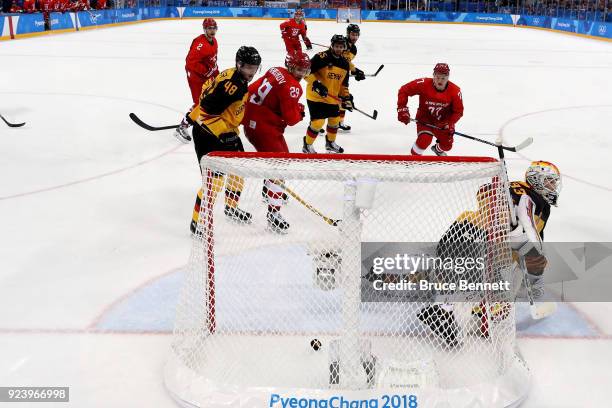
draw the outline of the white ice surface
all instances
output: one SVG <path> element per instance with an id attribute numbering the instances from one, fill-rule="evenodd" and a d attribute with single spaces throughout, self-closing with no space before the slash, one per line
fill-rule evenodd
<path id="1" fill-rule="evenodd" d="M 28 121 L 22 129 L 0 129 L 0 385 L 70 385 L 72 406 L 101 407 L 174 406 L 163 387 L 161 370 L 170 337 L 166 331 L 151 330 L 146 334 L 100 332 L 95 326 L 113 304 L 157 278 L 185 265 L 190 249 L 188 225 L 199 177 L 192 146 L 181 146 L 168 132 L 148 132 L 134 125 L 126 115 L 132 111 L 153 124 L 175 124 L 191 103 L 184 75 L 184 56 L 193 37 L 200 33 L 200 21 L 167 21 L 5 42 L 0 44 L 0 112 L 12 121 Z M 508 156 L 511 178 L 520 178 L 529 159 L 554 161 L 565 175 L 560 207 L 554 209 L 547 230 L 547 241 L 612 241 L 610 138 L 609 126 L 612 115 L 612 44 L 542 31 L 513 28 L 417 24 L 363 23 L 356 64 L 368 73 L 384 62 L 382 74 L 351 86 L 358 108 L 380 110 L 377 122 L 353 113 L 346 118 L 355 130 L 337 139 L 350 153 L 407 153 L 414 140 L 414 124 L 404 128 L 395 118 L 397 88 L 412 79 L 429 75 L 435 62 L 449 62 L 453 81 L 462 87 L 466 111 L 456 130 L 493 141 L 500 131 L 509 145 L 533 135 L 535 143 L 520 154 Z M 518 342 L 535 376 L 526 407 L 609 406 L 612 327 L 609 304 L 578 304 L 580 310 L 598 338 L 526 335 Z M 219 21 L 219 66 L 231 67 L 236 49 L 244 43 L 258 47 L 265 67 L 282 64 L 284 55 L 276 21 Z M 345 26 L 315 21 L 308 23 L 311 40 L 324 44 Z M 459 155 L 496 155 L 489 147 L 456 137 L 454 152 Z M 291 151 L 300 151 L 305 122 L 285 132 Z"/>

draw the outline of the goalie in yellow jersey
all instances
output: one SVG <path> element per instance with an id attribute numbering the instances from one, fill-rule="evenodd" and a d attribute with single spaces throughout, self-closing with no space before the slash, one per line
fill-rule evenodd
<path id="1" fill-rule="evenodd" d="M 530 286 L 534 300 L 539 300 L 544 296 L 543 274 L 548 262 L 542 248 L 544 230 L 550 214 L 551 205 L 556 207 L 562 185 L 560 172 L 554 164 L 544 161 L 533 161 L 527 170 L 524 181 L 515 181 L 510 184 L 510 195 L 519 221 L 507 237 L 514 251 L 513 256 L 515 262 L 520 255 L 524 258 L 526 270 L 523 284 Z M 456 248 L 458 243 L 468 242 L 486 242 L 488 225 L 494 213 L 488 209 L 492 206 L 490 193 L 492 184 L 482 185 L 477 194 L 478 211 L 469 211 L 462 213 L 446 232 L 438 244 L 437 254 L 452 252 L 448 249 Z M 435 303 L 419 311 L 418 318 L 450 347 L 458 346 L 459 329 L 452 304 Z M 472 310 L 472 315 L 477 323 L 476 333 L 483 337 L 489 337 L 489 326 L 491 322 L 502 321 L 510 312 L 511 304 L 503 301 L 494 302 L 482 302 Z M 461 256 L 477 256 L 475 252 Z"/>
<path id="2" fill-rule="evenodd" d="M 258 70 L 261 63 L 261 58 L 255 47 L 241 46 L 236 54 L 236 67 L 222 71 L 209 86 L 204 85 L 200 98 L 199 104 L 189 113 L 188 118 L 193 126 L 193 140 L 199 166 L 203 156 L 214 151 L 244 151 L 238 128 L 244 116 L 245 104 L 248 94 L 248 85 Z M 251 223 L 252 215 L 248 212 L 238 208 L 238 203 L 245 181 L 240 177 L 229 174 L 225 184 L 225 175 L 220 172 L 208 175 L 210 193 L 213 203 L 217 194 L 225 185 L 225 215 L 233 221 L 246 224 Z M 203 190 L 199 190 L 190 227 L 192 233 L 196 233 Z"/>
<path id="3" fill-rule="evenodd" d="M 346 49 L 346 38 L 342 35 L 334 35 L 331 40 L 331 45 L 329 49 L 315 55 L 311 60 L 311 74 L 305 78 L 308 84 L 306 94 L 307 103 L 310 115 L 310 123 L 304 138 L 303 153 L 316 153 L 313 144 L 327 120 L 326 137 L 326 152 L 331 153 L 343 153 L 344 149 L 336 143 L 336 138 L 340 121 L 340 107 L 350 111 L 354 108 L 353 98 L 348 89 L 348 85 L 350 66 L 343 53 Z"/>

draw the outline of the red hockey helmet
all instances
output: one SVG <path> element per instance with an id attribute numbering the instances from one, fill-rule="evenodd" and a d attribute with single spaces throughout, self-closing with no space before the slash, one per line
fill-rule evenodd
<path id="1" fill-rule="evenodd" d="M 447 63 L 437 63 L 435 67 L 434 68 L 433 73 L 436 74 L 449 75 L 450 73 L 450 69 Z"/>
<path id="2" fill-rule="evenodd" d="M 202 25 L 204 29 L 211 28 L 218 28 L 216 21 L 212 18 L 205 18 L 203 21 Z"/>
<path id="3" fill-rule="evenodd" d="M 301 51 L 294 51 L 286 55 L 285 61 L 285 65 L 290 72 L 299 79 L 303 78 L 304 76 L 308 75 L 310 68 L 311 64 L 309 56 L 305 53 Z"/>
<path id="4" fill-rule="evenodd" d="M 295 11 L 293 18 L 297 20 L 299 19 L 300 21 L 303 20 L 304 20 L 305 16 L 303 9 L 299 8 Z"/>

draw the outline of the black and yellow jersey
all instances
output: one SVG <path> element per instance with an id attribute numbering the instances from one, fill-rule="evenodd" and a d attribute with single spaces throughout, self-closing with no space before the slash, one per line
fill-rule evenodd
<path id="1" fill-rule="evenodd" d="M 331 49 L 317 54 L 311 60 L 311 74 L 306 77 L 307 85 L 306 99 L 313 102 L 319 102 L 337 105 L 340 103 L 331 97 L 341 97 L 349 94 L 348 87 L 349 73 L 350 69 L 348 60 L 343 57 L 333 57 Z M 328 88 L 328 96 L 324 99 L 317 93 L 312 90 L 312 84 L 316 79 Z"/>
<path id="2" fill-rule="evenodd" d="M 356 57 L 357 53 L 357 48 L 355 44 L 348 41 L 347 44 L 348 44 L 348 48 L 343 52 L 343 56 L 346 58 L 349 63 L 349 72 L 353 72 L 355 68 L 355 66 L 352 62 L 355 57 Z"/>
<path id="3" fill-rule="evenodd" d="M 478 253 L 482 250 L 482 244 L 487 241 L 486 218 L 483 214 L 477 211 L 465 211 L 455 220 L 447 230 L 439 241 L 436 251 L 437 257 L 453 257 L 474 255 L 474 251 Z"/>
<path id="4" fill-rule="evenodd" d="M 209 86 L 204 85 L 200 97 L 200 102 L 189 115 L 190 119 L 206 128 L 214 135 L 218 137 L 223 133 L 232 132 L 239 134 L 239 126 L 244 116 L 245 104 L 248 94 L 248 84 L 236 68 L 232 68 L 221 72 Z"/>
<path id="5" fill-rule="evenodd" d="M 535 205 L 534 215 L 535 227 L 542 240 L 544 239 L 544 229 L 550 214 L 550 204 L 526 182 L 522 181 L 515 181 L 510 183 L 510 191 L 513 202 L 515 206 L 518 204 L 522 195 L 527 194 L 531 199 Z"/>

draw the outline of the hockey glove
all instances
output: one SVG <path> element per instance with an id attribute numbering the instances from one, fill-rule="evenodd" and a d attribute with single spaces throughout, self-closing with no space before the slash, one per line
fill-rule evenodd
<path id="1" fill-rule="evenodd" d="M 312 50 L 312 44 L 308 37 L 304 37 L 304 43 L 306 47 L 307 50 Z"/>
<path id="2" fill-rule="evenodd" d="M 312 85 L 312 90 L 324 98 L 328 96 L 328 91 L 327 87 L 317 80 L 315 80 Z"/>
<path id="3" fill-rule="evenodd" d="M 404 106 L 406 107 L 398 107 L 397 109 L 398 117 L 398 121 L 399 121 L 407 125 L 408 124 L 410 123 L 411 119 L 408 107 Z"/>
<path id="4" fill-rule="evenodd" d="M 451 136 L 455 134 L 455 125 L 454 123 L 450 123 L 449 126 L 448 130 L 450 135 L 451 135 Z"/>
<path id="5" fill-rule="evenodd" d="M 355 107 L 353 101 L 353 96 L 350 94 L 346 95 L 348 96 L 342 97 L 341 98 L 341 104 L 342 108 L 349 111 L 353 111 L 354 107 Z"/>
<path id="6" fill-rule="evenodd" d="M 243 151 L 243 148 L 241 140 L 237 133 L 233 132 L 227 132 L 219 135 L 219 141 L 222 146 L 223 151 Z"/>
<path id="7" fill-rule="evenodd" d="M 453 136 L 455 132 L 455 127 L 454 123 L 449 123 L 443 127 L 446 131 L 447 130 L 450 136 Z"/>
<path id="8" fill-rule="evenodd" d="M 303 104 L 302 103 L 298 103 L 298 105 L 302 119 L 304 119 L 305 115 L 305 108 Z"/>
<path id="9" fill-rule="evenodd" d="M 353 74 L 356 81 L 360 81 L 365 79 L 365 75 L 363 71 L 357 68 L 356 67 L 353 73 Z"/>

